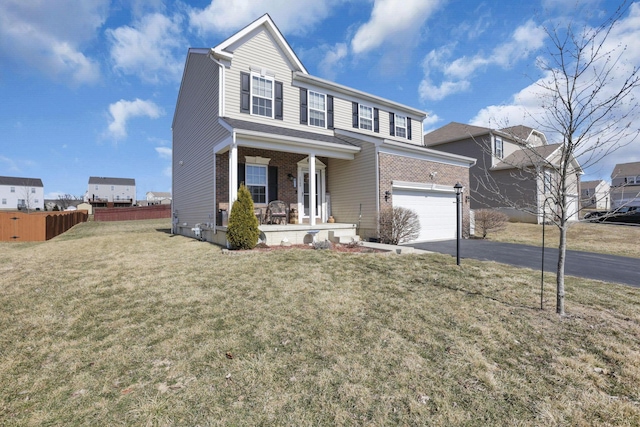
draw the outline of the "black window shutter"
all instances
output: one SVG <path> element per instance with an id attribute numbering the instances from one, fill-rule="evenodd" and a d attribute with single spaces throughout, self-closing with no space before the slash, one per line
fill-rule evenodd
<path id="1" fill-rule="evenodd" d="M 407 117 L 407 137 L 410 141 L 412 139 L 411 132 L 411 119 Z"/>
<path id="2" fill-rule="evenodd" d="M 278 200 L 278 168 L 274 166 L 268 166 L 268 203 L 274 200 Z"/>
<path id="3" fill-rule="evenodd" d="M 301 88 L 300 89 L 300 123 L 303 124 L 307 124 L 308 119 L 307 116 L 308 109 L 307 108 L 307 89 Z"/>
<path id="4" fill-rule="evenodd" d="M 237 173 L 238 181 L 238 188 L 244 183 L 245 179 L 245 164 L 243 163 L 238 163 Z"/>
<path id="5" fill-rule="evenodd" d="M 395 114 L 391 112 L 389 114 L 389 118 L 390 126 L 389 124 L 390 130 L 390 134 L 391 136 L 395 136 Z"/>
<path id="6" fill-rule="evenodd" d="M 283 83 L 281 82 L 275 81 L 275 119 L 283 120 Z"/>
<path id="7" fill-rule="evenodd" d="M 352 125 L 355 129 L 359 127 L 359 106 L 357 102 L 352 102 Z"/>
<path id="8" fill-rule="evenodd" d="M 379 112 L 378 108 L 374 108 L 374 132 L 379 132 Z"/>
<path id="9" fill-rule="evenodd" d="M 333 96 L 329 95 L 327 95 L 327 125 L 328 129 L 334 129 L 334 102 Z"/>
<path id="10" fill-rule="evenodd" d="M 241 113 L 250 113 L 250 76 L 248 73 L 240 72 L 241 80 Z"/>

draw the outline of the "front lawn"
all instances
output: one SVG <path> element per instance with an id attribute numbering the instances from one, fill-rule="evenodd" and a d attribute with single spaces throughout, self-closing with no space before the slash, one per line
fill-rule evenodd
<path id="1" fill-rule="evenodd" d="M 539 309 L 539 272 L 468 260 L 459 268 L 450 256 L 361 254 L 299 249 L 223 254 L 218 246 L 169 234 L 167 220 L 116 223 L 85 223 L 50 241 L 36 244 L 2 243 L 0 262 L 0 426 L 76 425 L 299 425 L 442 425 L 520 425 L 640 425 L 639 289 L 567 277 L 566 318 L 555 315 L 552 279 L 549 274 L 544 312 Z"/>
<path id="2" fill-rule="evenodd" d="M 573 250 L 619 255 L 629 257 L 640 258 L 640 226 L 604 224 L 602 223 L 576 222 L 570 224 L 567 235 L 567 248 Z M 488 239 L 495 241 L 541 246 L 542 242 L 542 225 L 519 223 L 508 223 L 504 230 L 496 232 L 491 232 L 487 235 Z M 559 229 L 552 225 L 545 225 L 545 247 L 557 247 L 559 239 Z"/>

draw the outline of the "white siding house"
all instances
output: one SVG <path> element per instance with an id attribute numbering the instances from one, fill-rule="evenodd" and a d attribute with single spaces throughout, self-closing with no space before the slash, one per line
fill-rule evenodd
<path id="1" fill-rule="evenodd" d="M 293 243 L 312 230 L 319 230 L 318 238 L 328 237 L 328 229 L 342 226 L 356 229 L 361 238 L 374 238 L 378 235 L 377 220 L 379 212 L 393 206 L 394 181 L 419 183 L 424 191 L 439 191 L 453 194 L 453 185 L 458 181 L 468 186 L 469 167 L 476 161 L 468 157 L 440 153 L 422 146 L 422 123 L 427 114 L 421 110 L 310 75 L 267 14 L 211 49 L 189 49 L 172 124 L 173 138 L 173 232 L 225 244 L 225 217 L 237 196 L 239 185 L 244 182 L 252 194 L 254 206 L 263 213 L 268 210 L 270 201 L 282 201 L 292 213 L 283 232 Z M 284 234 L 268 237 L 276 225 L 262 223 L 261 228 L 267 244 L 278 243 Z M 429 175 L 428 170 L 447 168 L 447 174 Z M 382 154 L 390 156 L 382 161 Z"/>
<path id="2" fill-rule="evenodd" d="M 0 177 L 0 210 L 44 210 L 44 187 L 41 179 L 37 178 L 5 177 Z"/>
<path id="3" fill-rule="evenodd" d="M 95 207 L 116 206 L 134 206 L 136 199 L 136 188 L 135 179 L 129 178 L 95 177 L 90 177 L 89 180 L 87 190 L 84 197 L 84 201 L 91 204 Z"/>

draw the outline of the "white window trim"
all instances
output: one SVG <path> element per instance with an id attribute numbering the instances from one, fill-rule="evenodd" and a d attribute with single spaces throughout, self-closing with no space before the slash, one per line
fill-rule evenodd
<path id="1" fill-rule="evenodd" d="M 359 129 L 370 131 L 374 131 L 374 111 L 373 107 L 361 104 L 358 104 L 359 125 Z M 363 109 L 368 109 L 371 113 L 370 119 L 369 117 L 365 117 L 361 114 Z M 363 126 L 363 120 L 365 120 L 370 121 L 371 125 L 371 129 L 364 127 Z"/>
<path id="2" fill-rule="evenodd" d="M 639 182 L 636 176 L 629 176 L 625 177 L 625 184 L 636 184 Z"/>
<path id="3" fill-rule="evenodd" d="M 543 174 L 543 184 L 544 194 L 550 193 L 552 190 L 552 175 L 551 171 L 547 170 L 545 170 Z"/>
<path id="4" fill-rule="evenodd" d="M 266 158 L 267 162 L 257 163 L 250 162 L 245 163 L 245 184 L 248 190 L 250 186 L 254 187 L 263 186 L 261 185 L 250 184 L 247 182 L 248 172 L 247 170 L 249 166 L 254 167 L 258 167 L 264 169 L 265 173 L 265 182 L 264 186 L 265 190 L 264 192 L 265 196 L 265 202 L 254 202 L 254 204 L 267 204 L 269 200 L 268 191 L 269 187 L 268 165 L 268 161 L 271 160 Z M 246 159 L 249 159 L 248 155 Z M 257 159 L 263 159 L 262 157 Z"/>
<path id="5" fill-rule="evenodd" d="M 311 126 L 326 129 L 327 127 L 327 98 L 326 94 L 309 90 L 307 97 L 307 106 L 308 110 L 307 115 L 307 122 L 309 126 Z M 319 95 L 323 97 L 324 101 L 324 110 L 322 110 L 311 108 L 311 102 L 312 94 Z M 311 115 L 311 111 L 322 112 L 324 119 L 324 126 L 320 126 L 312 124 Z"/>
<path id="6" fill-rule="evenodd" d="M 259 117 L 274 118 L 275 116 L 275 80 L 270 76 L 265 74 L 253 72 L 250 75 L 250 114 L 251 115 Z M 255 95 L 253 91 L 254 87 L 254 77 L 260 78 L 270 82 L 271 84 L 271 98 L 267 98 L 259 95 Z M 262 115 L 253 112 L 253 101 L 254 97 L 262 99 L 270 99 L 271 103 L 271 116 Z"/>
<path id="7" fill-rule="evenodd" d="M 394 135 L 397 137 L 406 139 L 408 138 L 407 127 L 407 116 L 403 116 L 401 115 L 395 114 L 394 125 L 395 129 L 394 130 Z M 398 119 L 399 117 L 404 119 L 404 126 L 398 126 Z M 404 136 L 399 136 L 398 133 L 398 129 L 403 129 L 404 131 Z"/>
<path id="8" fill-rule="evenodd" d="M 494 155 L 496 158 L 503 159 L 504 157 L 504 143 L 503 139 L 499 137 L 495 137 L 494 146 Z M 500 150 L 498 154 L 498 151 L 498 142 L 500 142 Z"/>
<path id="9" fill-rule="evenodd" d="M 10 187 L 10 191 L 11 193 L 15 193 L 15 187 Z"/>

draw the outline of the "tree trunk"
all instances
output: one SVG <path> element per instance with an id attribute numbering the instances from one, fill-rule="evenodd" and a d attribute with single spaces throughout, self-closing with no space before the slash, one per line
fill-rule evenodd
<path id="1" fill-rule="evenodd" d="M 566 222 L 559 227 L 560 234 L 559 243 L 558 260 L 556 280 L 557 284 L 557 290 L 556 294 L 557 298 L 556 313 L 562 316 L 565 314 L 564 301 L 565 292 L 564 285 L 564 277 L 566 250 L 566 239 L 567 225 Z"/>

